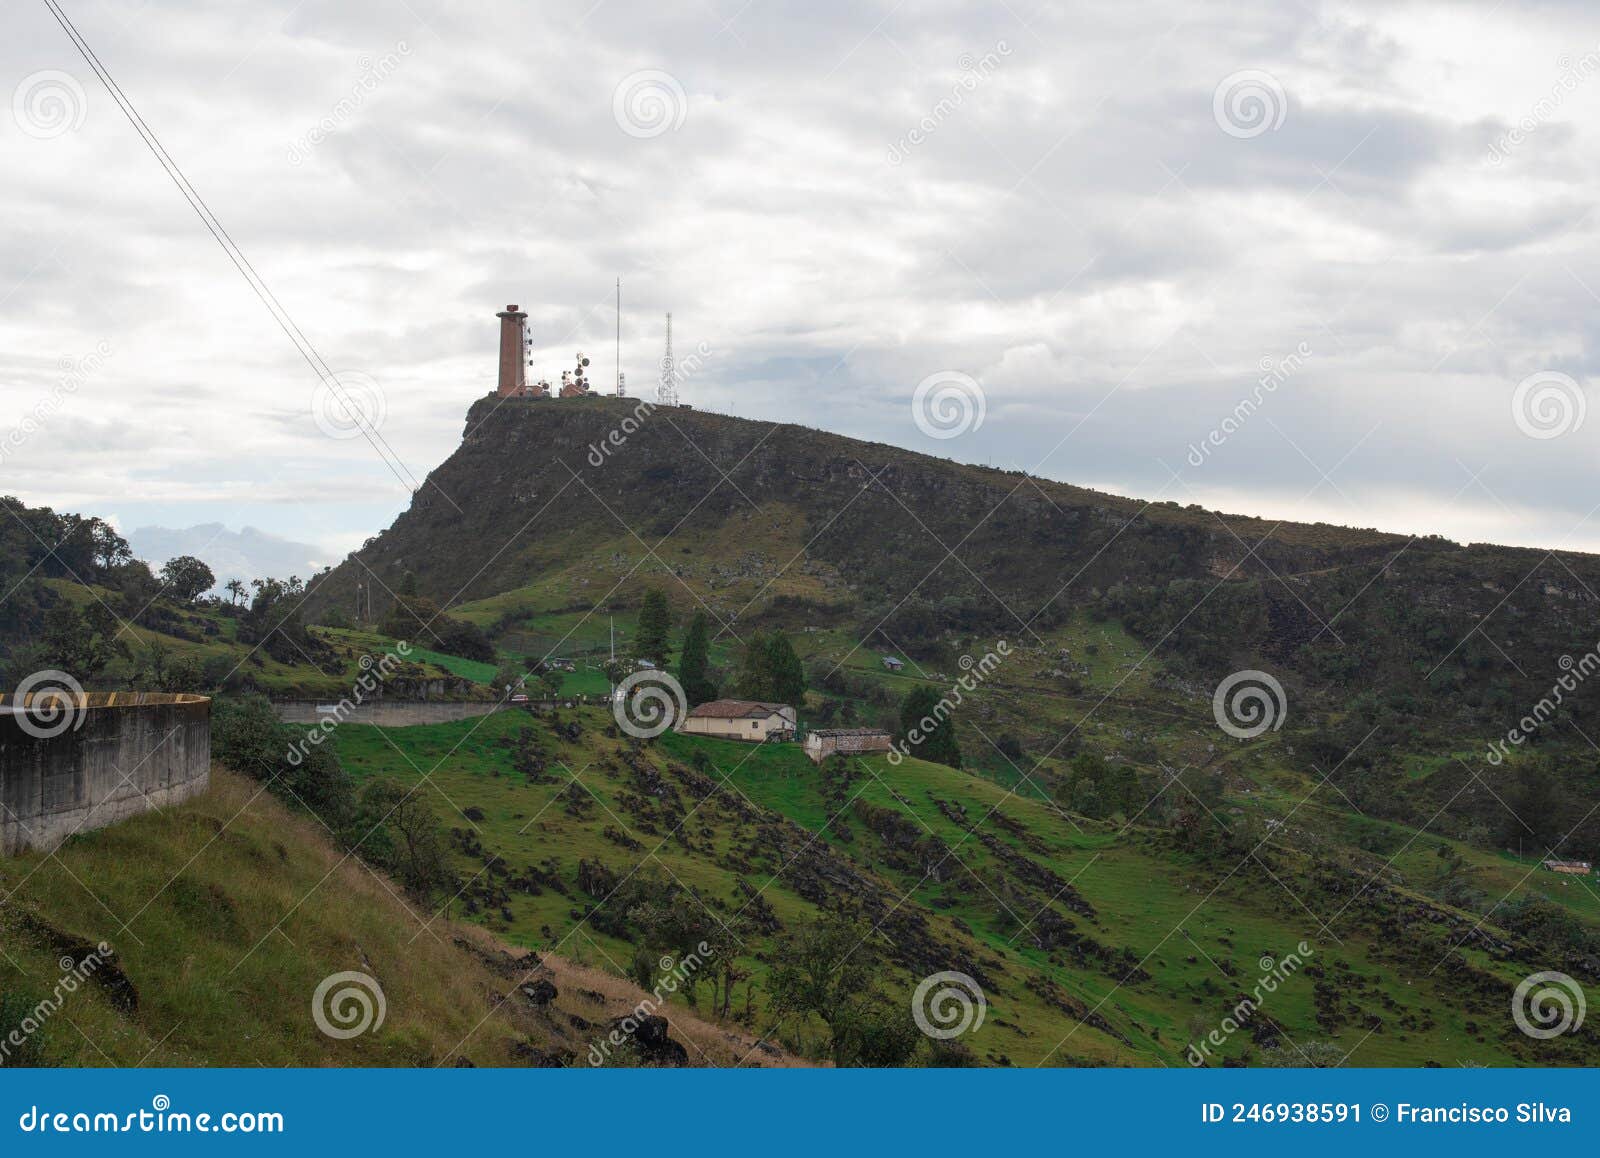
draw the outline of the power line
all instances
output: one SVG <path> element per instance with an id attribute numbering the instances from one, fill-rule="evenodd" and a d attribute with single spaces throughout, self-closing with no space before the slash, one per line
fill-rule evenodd
<path id="1" fill-rule="evenodd" d="M 45 4 L 189 204 L 308 365 L 352 417 L 361 433 L 408 492 L 421 487 L 406 465 L 368 421 L 363 409 L 355 405 L 329 366 L 278 300 L 242 251 L 167 151 L 56 0 L 44 0 Z"/>

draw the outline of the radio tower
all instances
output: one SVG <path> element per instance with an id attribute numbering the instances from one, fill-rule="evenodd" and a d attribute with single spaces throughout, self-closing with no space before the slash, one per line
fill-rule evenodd
<path id="1" fill-rule="evenodd" d="M 617 281 L 616 318 L 616 396 L 621 397 L 626 396 L 625 378 L 620 366 L 620 277 Z"/>
<path id="2" fill-rule="evenodd" d="M 677 403 L 677 386 L 675 361 L 672 349 L 671 322 L 671 315 L 669 311 L 666 315 L 665 346 L 661 361 L 658 391 L 658 405 L 675 407 Z"/>

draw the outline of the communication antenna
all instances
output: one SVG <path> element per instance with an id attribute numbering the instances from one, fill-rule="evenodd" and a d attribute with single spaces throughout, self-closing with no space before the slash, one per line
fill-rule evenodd
<path id="1" fill-rule="evenodd" d="M 672 317 L 669 311 L 665 319 L 665 345 L 660 367 L 660 377 L 658 387 L 658 404 L 665 406 L 677 406 L 677 388 L 675 360 L 672 349 Z"/>
<path id="2" fill-rule="evenodd" d="M 622 397 L 626 395 L 624 375 L 620 367 L 620 317 L 621 313 L 620 300 L 620 278 L 618 278 L 616 288 L 616 395 Z"/>

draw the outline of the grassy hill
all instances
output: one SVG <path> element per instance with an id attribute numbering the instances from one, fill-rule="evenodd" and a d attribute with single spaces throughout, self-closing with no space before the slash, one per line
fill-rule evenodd
<path id="1" fill-rule="evenodd" d="M 734 1023 L 761 1032 L 778 1023 L 768 984 L 786 933 L 843 904 L 857 904 L 881 933 L 882 986 L 904 1012 L 919 979 L 949 969 L 977 978 L 988 1003 L 988 1018 L 964 1041 L 980 1064 L 1182 1065 L 1190 1042 L 1226 1017 L 1273 963 L 1295 954 L 1304 962 L 1263 1005 L 1261 1016 L 1217 1051 L 1211 1065 L 1319 1050 L 1358 1065 L 1593 1063 L 1592 1041 L 1532 1042 L 1505 1016 L 1515 983 L 1547 958 L 1545 948 L 1444 905 L 1391 876 L 1283 847 L 1266 848 L 1236 864 L 1236 849 L 1179 848 L 1159 826 L 1096 821 L 974 775 L 908 758 L 896 766 L 881 756 L 818 769 L 793 745 L 754 746 L 674 734 L 644 745 L 619 735 L 605 711 L 587 708 L 548 719 L 515 712 L 455 724 L 388 730 L 345 725 L 338 736 L 341 761 L 358 778 L 387 777 L 428 791 L 454 831 L 452 845 L 463 887 L 447 910 L 521 946 L 553 950 L 621 976 L 632 972 L 639 932 L 629 916 L 631 882 L 655 877 L 692 895 L 711 921 L 736 931 L 741 975 L 727 1001 Z M 825 1032 L 815 1019 L 786 1018 L 776 1032 L 792 1051 L 819 1055 Z M 1487 878 L 1502 867 L 1481 856 L 1476 866 Z"/>
<path id="2" fill-rule="evenodd" d="M 642 991 L 557 957 L 535 958 L 511 950 L 483 930 L 416 911 L 394 883 L 340 852 L 313 818 L 283 806 L 260 786 L 217 766 L 209 792 L 178 807 L 73 838 L 53 856 L 31 854 L 0 860 L 0 1003 L 10 1024 L 53 995 L 64 970 L 104 941 L 114 954 L 44 1022 L 23 1059 L 30 1064 L 145 1066 L 363 1065 L 379 1066 L 583 1064 L 591 1043 L 604 1035 L 607 1021 L 638 1004 Z M 387 1011 L 380 1027 L 342 1041 L 322 1033 L 313 1017 L 313 996 L 323 979 L 347 970 L 367 974 L 381 987 Z M 749 1065 L 788 1062 L 679 1011 L 669 1011 L 674 1037 L 687 1041 L 690 1064 L 729 1064 L 754 1052 Z M 556 985 L 556 997 L 536 1005 L 521 988 L 543 981 Z"/>

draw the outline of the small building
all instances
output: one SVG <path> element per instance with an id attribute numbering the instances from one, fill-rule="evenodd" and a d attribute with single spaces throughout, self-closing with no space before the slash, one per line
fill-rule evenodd
<path id="1" fill-rule="evenodd" d="M 1591 872 L 1592 868 L 1591 862 L 1571 860 L 1546 859 L 1543 863 L 1543 867 L 1550 871 L 1559 873 L 1579 875 L 1585 875 Z"/>
<path id="2" fill-rule="evenodd" d="M 678 732 L 757 742 L 793 739 L 797 726 L 796 708 L 785 704 L 725 699 L 719 699 L 698 706 L 688 712 Z"/>
<path id="3" fill-rule="evenodd" d="M 860 728 L 856 729 L 820 729 L 809 731 L 804 740 L 804 753 L 814 762 L 819 764 L 833 754 L 856 754 L 889 750 L 891 746 L 891 737 L 889 732 L 879 729 Z"/>
<path id="4" fill-rule="evenodd" d="M 903 661 L 893 656 L 883 656 L 881 659 L 882 665 L 885 669 L 894 672 L 898 672 L 902 670 L 904 666 Z"/>

